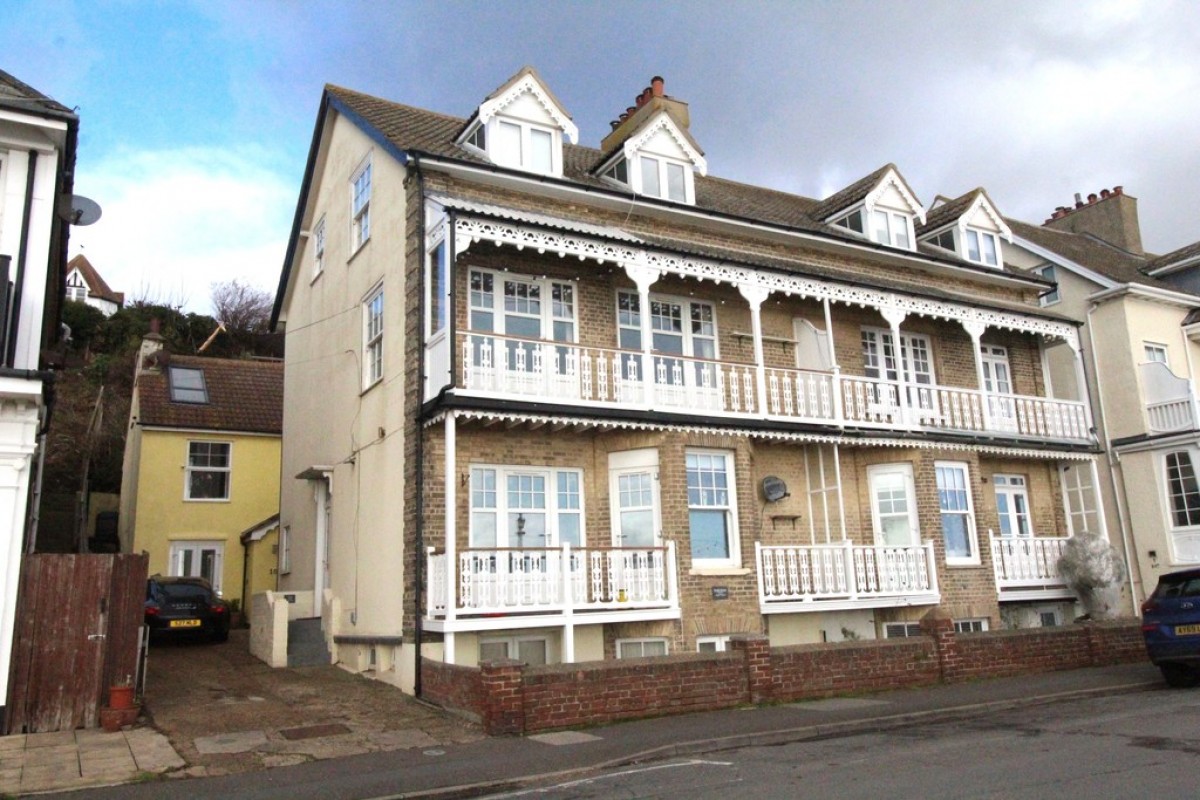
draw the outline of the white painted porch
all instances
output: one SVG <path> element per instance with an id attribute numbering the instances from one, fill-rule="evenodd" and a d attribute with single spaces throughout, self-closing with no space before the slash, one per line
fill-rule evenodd
<path id="1" fill-rule="evenodd" d="M 537 399 L 571 405 L 623 407 L 706 414 L 734 418 L 788 421 L 882 430 L 941 431 L 978 434 L 995 433 L 1041 441 L 1079 443 L 1093 440 L 1084 402 L 1022 395 L 992 393 L 969 388 L 911 383 L 844 375 L 837 371 L 764 368 L 760 385 L 757 365 L 660 354 L 648 357 L 637 351 L 590 347 L 474 332 L 460 334 L 461 390 L 469 395 L 510 399 Z"/>
<path id="2" fill-rule="evenodd" d="M 1075 596 L 1058 572 L 1057 563 L 1070 537 L 998 537 L 990 533 L 989 537 L 999 601 L 1007 601 L 1069 599 Z"/>
<path id="3" fill-rule="evenodd" d="M 661 547 L 572 547 L 568 543 L 556 548 L 470 548 L 458 551 L 452 563 L 445 554 L 430 547 L 427 553 L 428 590 L 426 600 L 426 627 L 431 630 L 453 631 L 490 630 L 514 627 L 547 627 L 573 623 L 593 623 L 678 618 L 680 614 L 677 568 L 673 541 Z"/>
<path id="4" fill-rule="evenodd" d="M 768 546 L 756 542 L 760 611 L 764 614 L 808 612 L 937 604 L 940 600 L 932 541 L 909 547 L 856 545 L 847 541 L 837 544 Z"/>

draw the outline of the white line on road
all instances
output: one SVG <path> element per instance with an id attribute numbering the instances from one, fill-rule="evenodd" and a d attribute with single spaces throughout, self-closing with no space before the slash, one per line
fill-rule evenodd
<path id="1" fill-rule="evenodd" d="M 630 775 L 680 767 L 699 766 L 731 766 L 733 762 L 694 759 L 682 762 L 677 762 L 630 769 L 609 773 L 596 777 L 580 779 L 545 787 L 530 789 L 504 794 L 488 796 L 488 800 L 499 800 L 503 798 L 512 798 L 547 793 L 586 784 L 593 784 L 603 780 L 622 777 Z"/>

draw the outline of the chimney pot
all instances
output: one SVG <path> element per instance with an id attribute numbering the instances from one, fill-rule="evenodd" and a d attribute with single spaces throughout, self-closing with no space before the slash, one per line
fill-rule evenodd
<path id="1" fill-rule="evenodd" d="M 1107 199 L 1111 194 L 1110 189 L 1105 188 L 1100 191 L 1100 197 L 1103 199 Z"/>
<path id="2" fill-rule="evenodd" d="M 615 130 L 620 124 L 622 120 L 618 119 L 617 120 L 613 120 L 609 123 L 612 130 Z"/>
<path id="3" fill-rule="evenodd" d="M 626 110 L 626 116 L 632 115 L 637 109 L 637 106 L 629 106 Z"/>
<path id="4" fill-rule="evenodd" d="M 653 96 L 658 97 L 664 96 L 664 79 L 660 76 L 654 76 L 651 81 L 651 85 Z"/>
<path id="5" fill-rule="evenodd" d="M 646 103 L 646 98 L 644 94 L 639 94 L 635 99 L 635 103 L 637 108 L 641 107 Z"/>
<path id="6" fill-rule="evenodd" d="M 1123 186 L 1118 185 L 1113 187 L 1113 194 L 1118 195 L 1123 194 Z"/>
<path id="7" fill-rule="evenodd" d="M 1093 193 L 1089 193 L 1087 200 L 1088 204 L 1094 204 L 1098 198 L 1097 194 Z"/>
<path id="8" fill-rule="evenodd" d="M 161 330 L 161 322 L 159 318 L 153 317 L 149 322 L 149 332 L 155 334 L 160 334 Z"/>

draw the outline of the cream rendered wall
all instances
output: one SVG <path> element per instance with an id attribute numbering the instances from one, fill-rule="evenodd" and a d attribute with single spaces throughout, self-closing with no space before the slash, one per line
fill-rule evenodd
<path id="1" fill-rule="evenodd" d="M 1176 559 L 1172 545 L 1166 506 L 1166 480 L 1162 450 L 1127 453 L 1120 458 L 1120 467 L 1127 485 L 1144 487 L 1143 491 L 1127 491 L 1126 498 L 1130 520 L 1136 520 L 1135 558 L 1144 586 L 1144 593 L 1152 592 L 1159 575 L 1188 565 Z"/>
<path id="2" fill-rule="evenodd" d="M 136 524 L 133 543 L 133 552 L 149 552 L 149 574 L 170 574 L 170 544 L 179 541 L 210 541 L 223 542 L 222 597 L 242 600 L 243 572 L 243 550 L 239 537 L 243 530 L 277 512 L 279 493 L 278 467 L 280 442 L 278 437 L 231 434 L 208 431 L 181 432 L 149 429 L 142 432 L 139 489 L 136 500 Z M 198 440 L 231 442 L 230 497 L 229 501 L 186 501 L 184 497 L 188 442 Z"/>
<path id="3" fill-rule="evenodd" d="M 781 614 L 768 617 L 769 636 L 771 645 L 776 647 L 783 646 L 852 640 L 871 640 L 876 638 L 874 614 L 869 610 L 855 611 Z"/>
<path id="4" fill-rule="evenodd" d="M 405 208 L 405 167 L 357 128 L 331 109 L 321 150 L 316 161 L 302 228 L 309 231 L 324 217 L 326 241 L 323 272 L 313 277 L 314 240 L 305 238 L 297 249 L 290 286 L 282 308 L 286 334 L 284 432 L 281 493 L 281 525 L 291 527 L 291 571 L 280 577 L 280 591 L 313 590 L 316 575 L 314 482 L 295 477 L 313 466 L 333 466 L 328 594 L 337 599 L 338 618 L 324 620 L 325 633 L 397 635 L 401 634 L 403 571 L 404 400 Z M 384 345 L 382 381 L 362 391 L 363 299 L 381 281 L 384 289 Z M 352 178 L 367 156 L 372 163 L 371 235 L 355 253 L 350 253 Z M 317 598 L 316 609 L 332 605 Z"/>

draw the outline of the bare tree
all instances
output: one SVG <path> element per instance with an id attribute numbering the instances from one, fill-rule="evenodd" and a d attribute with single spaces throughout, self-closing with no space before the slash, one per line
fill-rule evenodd
<path id="1" fill-rule="evenodd" d="M 269 292 L 235 280 L 212 284 L 212 301 L 214 316 L 221 325 L 234 336 L 259 334 L 267 332 L 274 299 Z"/>

